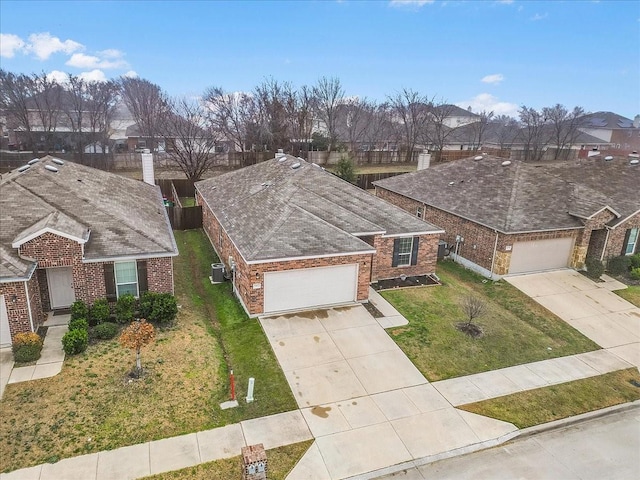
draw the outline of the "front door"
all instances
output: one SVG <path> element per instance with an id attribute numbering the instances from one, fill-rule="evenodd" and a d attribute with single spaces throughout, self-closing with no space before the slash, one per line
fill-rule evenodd
<path id="1" fill-rule="evenodd" d="M 75 300 L 75 293 L 73 287 L 73 276 L 71 267 L 62 267 L 58 268 L 51 268 L 46 270 L 50 297 L 51 307 L 53 309 L 70 307 Z"/>

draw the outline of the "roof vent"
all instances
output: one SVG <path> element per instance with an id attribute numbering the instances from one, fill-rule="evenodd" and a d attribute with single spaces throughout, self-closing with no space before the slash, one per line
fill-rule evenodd
<path id="1" fill-rule="evenodd" d="M 452 186 L 456 183 L 452 181 L 450 182 L 449 183 L 449 184 L 447 185 Z"/>
<path id="2" fill-rule="evenodd" d="M 633 159 L 629 161 L 630 165 L 638 165 L 640 162 L 640 160 L 638 159 Z"/>
<path id="3" fill-rule="evenodd" d="M 64 165 L 64 161 L 60 159 L 56 158 L 51 158 L 52 162 L 58 165 Z"/>
<path id="4" fill-rule="evenodd" d="M 278 149 L 277 153 L 281 153 L 280 154 L 284 153 L 283 149 Z"/>
<path id="5" fill-rule="evenodd" d="M 38 162 L 39 162 L 40 159 L 39 158 L 35 158 L 31 160 L 26 164 L 31 165 L 32 165 Z"/>
<path id="6" fill-rule="evenodd" d="M 45 165 L 45 167 L 44 168 L 49 171 L 56 173 L 58 172 L 58 168 L 55 167 L 51 165 Z"/>
<path id="7" fill-rule="evenodd" d="M 305 161 L 305 159 L 301 157 L 297 157 L 298 160 Z"/>
<path id="8" fill-rule="evenodd" d="M 502 165 L 503 167 L 511 165 L 512 162 L 510 160 L 506 160 L 501 163 L 501 167 Z"/>
<path id="9" fill-rule="evenodd" d="M 613 156 L 609 155 L 605 157 L 604 158 L 605 161 L 609 161 L 613 160 Z"/>
<path id="10" fill-rule="evenodd" d="M 483 155 L 479 155 L 473 158 L 475 159 L 473 160 L 477 161 L 482 160 L 484 158 Z"/>
<path id="11" fill-rule="evenodd" d="M 30 168 L 31 165 L 27 164 L 22 166 L 17 169 L 18 172 L 23 172 Z"/>
<path id="12" fill-rule="evenodd" d="M 282 155 L 284 156 L 279 157 L 278 161 L 281 163 L 285 161 L 286 160 L 286 156 Z"/>
<path id="13" fill-rule="evenodd" d="M 318 164 L 314 162 L 313 164 L 312 162 L 312 166 L 316 167 L 317 168 L 321 168 L 319 164 L 318 166 Z"/>
<path id="14" fill-rule="evenodd" d="M 637 151 L 634 151 L 628 155 L 629 157 L 634 158 L 640 158 L 640 156 Z"/>
<path id="15" fill-rule="evenodd" d="M 291 168 L 295 170 L 296 169 L 300 168 L 301 164 L 300 162 L 297 162 L 293 164 L 292 163 Z"/>

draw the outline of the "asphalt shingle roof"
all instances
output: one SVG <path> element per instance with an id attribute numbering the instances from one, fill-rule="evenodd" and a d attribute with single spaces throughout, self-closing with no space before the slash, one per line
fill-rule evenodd
<path id="1" fill-rule="evenodd" d="M 417 218 L 316 166 L 296 157 L 287 156 L 281 161 L 274 159 L 196 183 L 196 187 L 246 260 L 251 261 L 374 251 L 372 247 L 358 237 L 364 234 L 383 233 L 390 234 L 409 234 L 421 232 L 441 232 L 438 228 Z M 300 164 L 299 168 L 290 168 L 296 163 Z"/>
<path id="2" fill-rule="evenodd" d="M 594 158 L 577 161 L 536 165 L 517 161 L 507 166 L 501 166 L 504 159 L 486 155 L 481 161 L 473 157 L 435 166 L 428 169 L 377 181 L 375 185 L 506 233 L 551 230 L 582 227 L 583 223 L 577 216 L 585 218 L 608 206 L 621 215 L 609 224 L 614 225 L 640 210 L 640 167 L 630 165 L 626 158 L 617 158 L 612 161 Z"/>
<path id="3" fill-rule="evenodd" d="M 177 255 L 177 250 L 159 188 L 142 182 L 66 161 L 62 166 L 52 161 L 52 157 L 45 157 L 25 171 L 5 174 L 0 181 L 0 244 L 3 249 L 1 279 L 15 272 L 7 265 L 24 263 L 12 245 L 39 231 L 49 228 L 75 238 L 88 239 L 84 247 L 85 260 L 93 260 L 123 257 L 162 256 Z M 49 171 L 46 166 L 56 168 L 57 172 Z"/>

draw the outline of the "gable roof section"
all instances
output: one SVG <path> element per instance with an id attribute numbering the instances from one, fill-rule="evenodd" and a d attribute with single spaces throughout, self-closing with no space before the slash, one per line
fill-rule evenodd
<path id="1" fill-rule="evenodd" d="M 84 243 L 85 262 L 115 259 L 174 256 L 178 253 L 159 188 L 142 182 L 66 161 L 62 165 L 54 163 L 51 157 L 45 157 L 23 172 L 14 171 L 4 176 L 0 182 L 0 225 L 0 243 L 14 259 L 18 258 L 16 247 L 40 234 L 48 231 Z M 55 167 L 57 171 L 52 171 L 44 167 Z"/>
<path id="2" fill-rule="evenodd" d="M 476 161 L 473 157 L 432 167 L 428 169 L 377 181 L 375 185 L 505 233 L 527 232 L 579 228 L 584 224 L 579 218 L 589 218 L 604 208 L 609 208 L 616 217 L 608 223 L 614 226 L 640 209 L 640 197 L 636 186 L 640 184 L 640 169 L 620 159 L 610 162 L 599 159 L 588 159 L 577 162 L 538 165 L 516 162 L 508 166 L 502 166 L 503 159 L 487 155 L 483 160 Z"/>
<path id="3" fill-rule="evenodd" d="M 196 183 L 196 188 L 247 262 L 278 259 L 338 255 L 375 252 L 371 245 L 357 237 L 375 234 L 397 234 L 440 233 L 439 229 L 376 197 L 301 159 L 286 155 L 282 160 L 274 159 Z M 290 168 L 298 162 L 300 168 Z"/>
<path id="4" fill-rule="evenodd" d="M 4 245 L 0 245 L 0 283 L 5 283 L 29 280 L 36 266 L 35 262 L 31 260 L 21 258 L 14 254 L 14 250 L 7 249 Z"/>

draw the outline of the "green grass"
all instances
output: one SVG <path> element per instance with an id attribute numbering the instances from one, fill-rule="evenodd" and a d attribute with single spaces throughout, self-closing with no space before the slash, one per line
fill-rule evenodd
<path id="1" fill-rule="evenodd" d="M 389 333 L 417 367 L 430 381 L 434 381 L 476 373 L 552 358 L 570 355 L 598 349 L 596 344 L 505 281 L 489 281 L 453 262 L 446 261 L 438 264 L 437 272 L 443 282 L 443 286 L 437 286 L 385 291 L 381 294 L 398 309 L 410 322 L 407 326 L 390 329 Z M 457 330 L 455 325 L 465 319 L 459 303 L 470 293 L 483 299 L 487 306 L 487 313 L 474 322 L 482 327 L 484 334 L 481 338 L 474 339 Z"/>
<path id="2" fill-rule="evenodd" d="M 190 207 L 195 206 L 195 198 L 193 197 L 180 197 L 180 202 L 183 207 Z"/>
<path id="3" fill-rule="evenodd" d="M 640 285 L 629 285 L 626 289 L 618 290 L 614 292 L 621 297 L 634 305 L 640 308 Z"/>
<path id="4" fill-rule="evenodd" d="M 146 477 L 142 480 L 225 480 L 241 478 L 241 457 L 236 457 L 210 462 L 171 472 Z M 284 480 L 313 442 L 312 440 L 273 449 L 267 451 L 268 473 L 269 480 Z"/>
<path id="5" fill-rule="evenodd" d="M 629 382 L 633 380 L 640 383 L 640 375 L 636 368 L 623 370 L 589 378 L 514 394 L 458 407 L 464 410 L 512 423 L 519 428 L 525 428 L 584 413 L 640 399 L 640 389 Z"/>
<path id="6" fill-rule="evenodd" d="M 229 371 L 233 369 L 236 382 L 236 393 L 240 401 L 240 407 L 232 409 L 215 411 L 216 424 L 222 425 L 290 410 L 297 408 L 292 392 L 257 319 L 250 319 L 232 293 L 230 282 L 214 285 L 209 282 L 210 264 L 217 261 L 214 250 L 202 230 L 175 232 L 176 240 L 183 250 L 189 253 L 191 294 L 193 304 L 199 306 L 208 320 L 208 325 L 212 333 L 218 340 L 225 361 L 221 365 L 220 378 L 225 380 L 222 387 L 215 392 L 214 398 L 217 403 L 229 400 L 229 389 L 226 383 Z M 249 377 L 255 378 L 254 402 L 249 404 L 244 403 Z"/>

